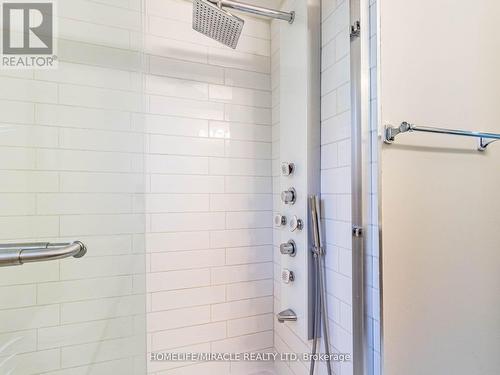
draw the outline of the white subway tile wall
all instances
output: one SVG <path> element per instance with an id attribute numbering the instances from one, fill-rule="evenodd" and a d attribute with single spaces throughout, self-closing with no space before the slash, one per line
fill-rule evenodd
<path id="1" fill-rule="evenodd" d="M 144 205 L 135 204 L 145 193 L 144 163 L 145 136 L 141 121 L 132 122 L 144 109 L 142 98 L 142 60 L 140 46 L 133 43 L 133 37 L 142 27 L 141 8 L 130 2 L 97 2 L 85 0 L 64 0 L 57 3 L 59 34 L 58 47 L 59 67 L 54 70 L 34 70 L 0 71 L 0 120 L 0 239 L 1 243 L 40 241 L 56 242 L 80 240 L 87 244 L 89 253 L 83 258 L 48 262 L 0 269 L 0 373 L 60 375 L 79 374 L 143 374 L 146 370 L 145 314 L 146 310 L 144 233 L 145 225 Z"/>
<path id="2" fill-rule="evenodd" d="M 322 130 L 321 149 L 322 171 L 321 192 L 324 203 L 323 216 L 325 223 L 327 285 L 332 351 L 343 353 L 352 353 L 352 315 L 351 212 L 351 134 L 350 109 L 349 4 L 348 0 L 322 0 Z M 352 375 L 352 362 L 334 363 L 334 370 L 337 375 Z"/>
<path id="3" fill-rule="evenodd" d="M 273 348 L 273 311 L 271 133 L 270 24 L 267 20 L 245 17 L 246 22 L 238 48 L 234 51 L 192 30 L 192 2 L 183 0 L 146 0 L 145 57 L 147 64 L 145 79 L 145 96 L 148 107 L 142 118 L 132 120 L 143 122 L 147 146 L 145 167 L 147 176 L 145 203 L 148 225 L 146 236 L 148 312 L 147 316 L 148 352 L 237 352 L 250 350 L 269 351 Z M 198 374 L 251 374 L 271 368 L 272 364 L 164 362 L 150 361 L 147 372 L 157 375 Z"/>

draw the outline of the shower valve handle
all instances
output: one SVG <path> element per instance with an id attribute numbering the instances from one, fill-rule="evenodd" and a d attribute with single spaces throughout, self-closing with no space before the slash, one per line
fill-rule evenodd
<path id="1" fill-rule="evenodd" d="M 293 187 L 292 187 L 287 190 L 282 192 L 281 194 L 281 198 L 283 202 L 283 203 L 293 205 L 296 201 L 296 196 L 297 198 L 296 191 Z"/>
<path id="2" fill-rule="evenodd" d="M 280 250 L 281 254 L 285 255 L 289 255 L 293 258 L 296 254 L 296 245 L 294 241 L 292 240 L 291 240 L 286 243 L 281 244 L 280 246 Z"/>

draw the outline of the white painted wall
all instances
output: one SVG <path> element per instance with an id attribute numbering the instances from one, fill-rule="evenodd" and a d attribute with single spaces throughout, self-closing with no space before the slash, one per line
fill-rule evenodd
<path id="1" fill-rule="evenodd" d="M 482 375 L 500 373 L 500 328 L 500 289 L 499 266 L 500 202 L 498 198 L 500 148 L 494 143 L 484 154 L 477 151 L 474 139 L 432 134 L 406 134 L 398 137 L 394 145 L 383 146 L 381 163 L 382 173 L 383 305 L 384 373 L 388 375 L 403 374 L 440 374 L 445 373 Z M 500 6 L 496 0 L 484 0 L 472 2 L 440 1 L 408 2 L 381 0 L 381 66 L 381 125 L 407 121 L 430 126 L 500 132 L 498 98 L 500 94 L 500 81 L 498 73 L 500 36 L 497 25 Z"/>

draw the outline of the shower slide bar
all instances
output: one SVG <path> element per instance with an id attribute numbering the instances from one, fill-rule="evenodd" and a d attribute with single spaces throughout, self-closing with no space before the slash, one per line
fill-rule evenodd
<path id="1" fill-rule="evenodd" d="M 80 258 L 86 254 L 87 250 L 86 246 L 81 241 L 77 241 L 72 243 L 50 243 L 46 242 L 38 243 L 27 243 L 5 244 L 0 244 L 0 267 L 22 265 L 25 263 L 30 263 L 62 259 L 71 257 Z"/>
<path id="2" fill-rule="evenodd" d="M 211 3 L 215 4 L 220 7 L 232 8 L 233 9 L 244 12 L 261 16 L 288 21 L 291 25 L 294 21 L 295 17 L 295 12 L 285 12 L 267 8 L 256 6 L 250 4 L 242 3 L 237 1 L 225 0 L 207 0 Z"/>
<path id="3" fill-rule="evenodd" d="M 418 126 L 407 122 L 402 122 L 399 127 L 394 127 L 389 125 L 385 126 L 384 133 L 384 142 L 388 144 L 392 144 L 397 136 L 402 133 L 411 132 L 422 132 L 444 134 L 478 138 L 478 151 L 485 151 L 488 145 L 500 139 L 500 134 L 472 131 L 439 128 L 433 127 Z"/>

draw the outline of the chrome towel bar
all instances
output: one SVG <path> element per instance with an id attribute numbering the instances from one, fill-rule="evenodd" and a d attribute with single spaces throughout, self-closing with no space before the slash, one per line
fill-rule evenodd
<path id="1" fill-rule="evenodd" d="M 46 242 L 38 243 L 26 243 L 4 244 L 0 244 L 0 267 L 7 266 L 14 266 L 21 265 L 25 263 L 48 261 L 67 258 L 69 257 L 80 258 L 86 254 L 87 250 L 86 246 L 81 241 L 77 241 L 72 243 L 50 243 Z"/>
<path id="2" fill-rule="evenodd" d="M 432 127 L 419 126 L 403 121 L 399 127 L 394 127 L 389 125 L 385 126 L 384 133 L 384 142 L 388 144 L 392 144 L 397 136 L 402 133 L 411 132 L 422 132 L 444 134 L 478 138 L 478 151 L 485 151 L 488 145 L 500 139 L 500 134 L 482 132 L 440 128 Z"/>

